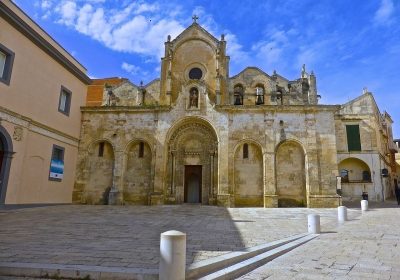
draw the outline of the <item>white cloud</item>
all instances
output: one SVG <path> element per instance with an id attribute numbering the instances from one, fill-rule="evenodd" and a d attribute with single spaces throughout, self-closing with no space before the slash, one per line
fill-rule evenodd
<path id="1" fill-rule="evenodd" d="M 43 0 L 41 3 L 41 8 L 44 9 L 48 9 L 52 7 L 52 2 L 48 0 Z"/>
<path id="2" fill-rule="evenodd" d="M 117 51 L 140 54 L 158 59 L 164 54 L 164 45 L 167 35 L 176 36 L 185 29 L 180 21 L 176 19 L 178 7 L 174 8 L 161 7 L 161 4 L 155 3 L 150 4 L 140 1 L 128 2 L 120 8 L 106 8 L 103 0 L 78 1 L 64 0 L 57 2 L 53 0 L 42 0 L 41 5 L 44 19 L 50 17 L 49 8 L 55 5 L 52 14 L 57 23 L 65 25 L 73 28 L 79 32 L 88 36 L 100 42 L 109 48 Z"/>
<path id="3" fill-rule="evenodd" d="M 374 22 L 379 25 L 389 25 L 392 21 L 392 16 L 394 13 L 394 4 L 392 0 L 381 0 L 380 6 L 378 10 L 376 12 L 374 18 Z"/>
<path id="4" fill-rule="evenodd" d="M 132 64 L 126 63 L 128 62 L 123 62 L 121 66 L 121 68 L 127 72 L 132 75 L 137 75 L 138 73 L 141 69 L 141 68 Z"/>
<path id="5" fill-rule="evenodd" d="M 75 2 L 71 1 L 66 1 L 56 8 L 56 11 L 60 14 L 61 18 L 58 21 L 58 22 L 66 25 L 69 26 L 73 25 L 76 17 L 77 11 L 77 6 Z"/>
<path id="6" fill-rule="evenodd" d="M 243 67 L 248 66 L 246 65 L 248 62 L 249 58 L 249 54 L 244 50 L 242 45 L 239 42 L 235 34 L 231 33 L 227 33 L 225 36 L 225 40 L 227 41 L 227 55 L 229 55 L 230 56 L 232 61 L 237 64 L 242 66 Z"/>
<path id="7" fill-rule="evenodd" d="M 154 12 L 158 10 L 159 8 L 158 4 L 152 4 L 150 5 L 146 3 L 142 3 L 144 4 L 139 4 L 137 8 L 135 8 L 135 14 L 139 14 L 149 12 Z"/>
<path id="8" fill-rule="evenodd" d="M 269 64 L 276 64 L 280 59 L 283 50 L 279 42 L 275 41 L 262 41 L 252 46 L 252 49 L 260 59 L 264 60 Z"/>

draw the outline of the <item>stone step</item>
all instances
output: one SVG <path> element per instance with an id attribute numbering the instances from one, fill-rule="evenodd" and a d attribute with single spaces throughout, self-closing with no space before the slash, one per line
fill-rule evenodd
<path id="1" fill-rule="evenodd" d="M 279 240 L 255 246 L 247 249 L 243 251 L 237 251 L 216 257 L 208 259 L 198 262 L 192 264 L 187 268 L 186 273 L 186 278 L 189 279 L 198 279 L 198 278 L 227 267 L 258 255 L 283 245 L 288 243 L 299 239 L 308 235 L 307 233 L 295 235 Z"/>
<path id="2" fill-rule="evenodd" d="M 197 279 L 202 280 L 227 280 L 236 278 L 241 276 L 251 271 L 284 254 L 305 243 L 313 239 L 319 235 L 317 234 L 310 234 L 295 240 L 263 253 L 256 256 L 222 269 L 215 272 L 207 275 Z"/>

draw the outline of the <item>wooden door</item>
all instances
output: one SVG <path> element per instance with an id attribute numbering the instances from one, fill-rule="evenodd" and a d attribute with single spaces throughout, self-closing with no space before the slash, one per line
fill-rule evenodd
<path id="1" fill-rule="evenodd" d="M 201 203 L 202 187 L 202 166 L 200 165 L 185 165 L 185 175 L 184 198 L 184 202 L 187 203 Z"/>

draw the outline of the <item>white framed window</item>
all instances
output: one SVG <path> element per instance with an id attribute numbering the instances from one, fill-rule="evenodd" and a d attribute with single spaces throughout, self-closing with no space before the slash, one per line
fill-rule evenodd
<path id="1" fill-rule="evenodd" d="M 58 111 L 68 116 L 69 116 L 71 102 L 72 92 L 66 88 L 62 86 L 61 87 L 59 100 L 59 104 Z"/>
<path id="2" fill-rule="evenodd" d="M 4 46 L 5 45 L 0 44 L 0 82 L 5 83 L 3 84 L 9 85 L 10 83 L 13 64 L 15 54 L 10 50 Z"/>
<path id="3" fill-rule="evenodd" d="M 0 51 L 0 76 L 3 77 L 4 73 L 5 66 L 6 60 L 6 54 Z"/>

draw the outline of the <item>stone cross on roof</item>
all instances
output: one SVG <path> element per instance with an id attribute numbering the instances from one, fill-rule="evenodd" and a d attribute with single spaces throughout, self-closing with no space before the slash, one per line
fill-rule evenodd
<path id="1" fill-rule="evenodd" d="M 194 23 L 197 23 L 197 21 L 199 18 L 197 15 L 193 15 L 192 18 Z"/>

